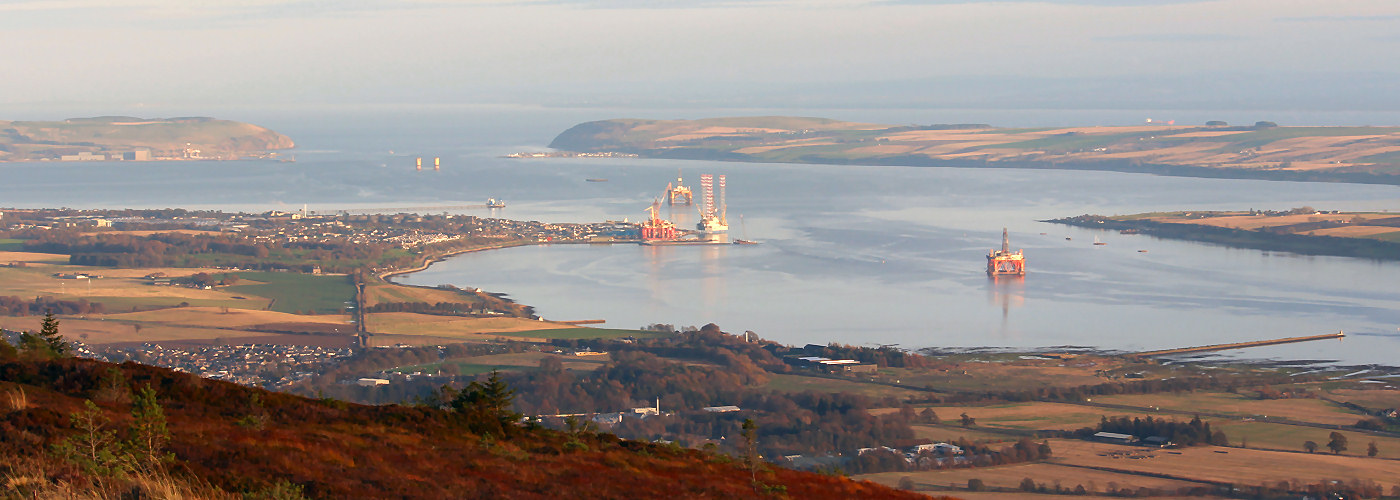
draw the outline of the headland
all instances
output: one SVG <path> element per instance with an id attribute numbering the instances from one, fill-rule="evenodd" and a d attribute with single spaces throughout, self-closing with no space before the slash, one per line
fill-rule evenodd
<path id="1" fill-rule="evenodd" d="M 770 116 L 675 120 L 615 119 L 578 124 L 556 137 L 549 147 L 579 154 L 632 154 L 655 158 L 825 164 L 1100 170 L 1177 176 L 1389 184 L 1400 184 L 1400 127 L 1282 127 L 1267 120 L 1240 127 L 1214 121 L 1202 126 L 1186 126 L 1168 122 L 1133 126 L 1030 128 L 1000 128 L 985 124 L 884 125 L 815 118 Z"/>
<path id="2" fill-rule="evenodd" d="M 186 160 L 279 159 L 276 151 L 294 148 L 294 142 L 286 136 L 256 125 L 204 117 L 142 118 L 119 116 L 106 116 L 90 118 L 75 118 L 58 121 L 0 121 L 0 161 L 124 161 Z"/>

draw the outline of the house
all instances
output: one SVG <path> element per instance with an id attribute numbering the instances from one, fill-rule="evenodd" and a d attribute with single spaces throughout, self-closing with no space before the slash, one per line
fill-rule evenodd
<path id="1" fill-rule="evenodd" d="M 1175 444 L 1165 437 L 1159 436 L 1151 436 L 1143 439 L 1143 444 L 1146 446 L 1153 446 L 1163 448 L 1175 446 Z"/>
<path id="2" fill-rule="evenodd" d="M 879 446 L 881 447 L 865 448 L 861 448 L 857 450 L 857 456 L 864 455 L 867 453 L 878 451 L 884 451 L 898 455 L 899 453 L 898 451 L 892 448 L 885 446 Z"/>
<path id="3" fill-rule="evenodd" d="M 911 452 L 916 453 L 931 452 L 946 455 L 961 455 L 964 451 L 958 446 L 943 442 L 939 443 L 923 444 L 917 445 L 910 449 Z"/>
<path id="4" fill-rule="evenodd" d="M 703 411 L 717 413 L 736 412 L 741 411 L 740 407 L 729 405 L 725 406 L 718 406 L 706 407 L 702 408 Z"/>
<path id="5" fill-rule="evenodd" d="M 622 423 L 624 413 L 621 412 L 616 412 L 612 413 L 604 413 L 598 414 L 591 418 L 592 421 L 602 425 L 612 426 Z"/>
<path id="6" fill-rule="evenodd" d="M 1094 439 L 1106 442 L 1118 444 L 1132 444 L 1137 442 L 1137 438 L 1131 435 L 1118 433 L 1102 432 L 1098 432 L 1093 435 Z"/>
<path id="7" fill-rule="evenodd" d="M 390 381 L 386 379 L 372 378 L 361 378 L 357 380 L 356 384 L 360 386 L 370 387 L 390 384 Z"/>

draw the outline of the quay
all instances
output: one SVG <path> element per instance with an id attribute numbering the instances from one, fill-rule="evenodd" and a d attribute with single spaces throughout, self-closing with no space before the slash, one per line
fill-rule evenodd
<path id="1" fill-rule="evenodd" d="M 1190 353 L 1216 351 L 1254 347 L 1319 340 L 1336 339 L 1341 339 L 1345 337 L 1344 332 L 1340 331 L 1338 333 L 1254 341 L 1181 348 L 1142 352 L 1131 354 L 1131 356 L 1141 358 Z"/>

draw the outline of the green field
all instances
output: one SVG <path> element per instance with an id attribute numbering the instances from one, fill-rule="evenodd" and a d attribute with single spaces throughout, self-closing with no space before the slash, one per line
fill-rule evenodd
<path id="1" fill-rule="evenodd" d="M 1246 443 L 1249 448 L 1264 448 L 1295 451 L 1304 451 L 1304 441 L 1314 441 L 1318 446 L 1318 453 L 1332 453 L 1325 447 L 1333 430 L 1329 429 L 1260 422 L 1216 422 L 1212 423 L 1214 428 L 1225 432 L 1232 446 L 1239 446 Z M 1378 456 L 1384 458 L 1400 458 L 1400 438 L 1373 435 L 1354 431 L 1344 430 L 1340 431 L 1347 439 L 1349 448 L 1341 454 L 1355 456 L 1366 456 L 1368 442 L 1376 441 L 1380 452 Z"/>
<path id="2" fill-rule="evenodd" d="M 489 332 L 493 335 L 505 337 L 515 337 L 553 339 L 610 339 L 630 337 L 643 338 L 655 338 L 662 335 L 655 332 L 636 330 L 581 327 L 583 328 L 564 328 L 499 332 Z"/>
<path id="3" fill-rule="evenodd" d="M 347 307 L 347 301 L 353 302 L 355 295 L 355 287 L 348 276 L 324 276 L 293 273 L 259 272 L 237 272 L 241 280 L 259 282 L 226 287 L 229 293 L 255 295 L 274 299 L 270 309 L 274 311 L 296 313 L 294 312 L 339 313 Z"/>
<path id="4" fill-rule="evenodd" d="M 23 242 L 26 240 L 14 239 L 0 238 L 0 251 L 23 251 Z"/>
<path id="5" fill-rule="evenodd" d="M 772 374 L 765 387 L 770 390 L 780 392 L 803 392 L 810 391 L 824 393 L 850 393 L 882 398 L 889 396 L 904 398 L 922 396 L 926 394 L 921 391 L 914 391 L 880 384 L 864 383 L 854 380 L 831 379 L 827 378 L 785 374 Z"/>
<path id="6" fill-rule="evenodd" d="M 938 424 L 913 424 L 911 428 L 916 438 L 927 439 L 937 442 L 951 442 L 959 440 L 987 443 L 1014 441 L 1019 439 L 1019 435 L 995 432 L 995 429 L 965 428 L 956 425 Z M 956 421 L 957 415 L 952 417 Z"/>

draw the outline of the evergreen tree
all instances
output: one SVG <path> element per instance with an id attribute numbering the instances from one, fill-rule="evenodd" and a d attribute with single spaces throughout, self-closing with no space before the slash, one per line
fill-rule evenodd
<path id="1" fill-rule="evenodd" d="M 42 321 L 40 330 L 38 334 L 27 332 L 22 333 L 20 337 L 21 348 L 26 352 L 60 357 L 67 356 L 72 349 L 59 333 L 58 326 L 59 322 L 49 310 Z"/>
<path id="2" fill-rule="evenodd" d="M 132 405 L 132 423 L 128 429 L 127 446 L 137 463 L 148 471 L 152 472 L 161 470 L 165 464 L 173 460 L 173 455 L 163 451 L 171 439 L 163 409 L 157 399 L 156 391 L 148 384 L 134 394 Z"/>
<path id="3" fill-rule="evenodd" d="M 107 429 L 110 420 L 99 407 L 90 400 L 86 400 L 84 410 L 77 411 L 70 415 L 71 425 L 80 432 L 54 445 L 54 451 L 58 456 L 90 473 L 103 476 L 120 477 L 132 469 L 132 457 L 122 449 L 114 431 Z"/>
<path id="4" fill-rule="evenodd" d="M 512 404 L 515 397 L 514 392 L 501 377 L 499 371 L 493 370 L 490 376 L 484 383 L 476 381 L 471 382 L 465 390 L 455 396 L 450 405 L 454 410 L 466 417 L 469 428 L 478 433 L 505 434 L 514 428 L 513 424 L 521 419 L 522 415 L 513 411 Z"/>
<path id="5" fill-rule="evenodd" d="M 750 418 L 746 418 L 742 425 L 742 435 L 745 441 L 745 462 L 751 473 L 751 480 L 756 488 L 757 484 L 756 473 L 758 464 L 757 447 L 757 424 Z"/>

